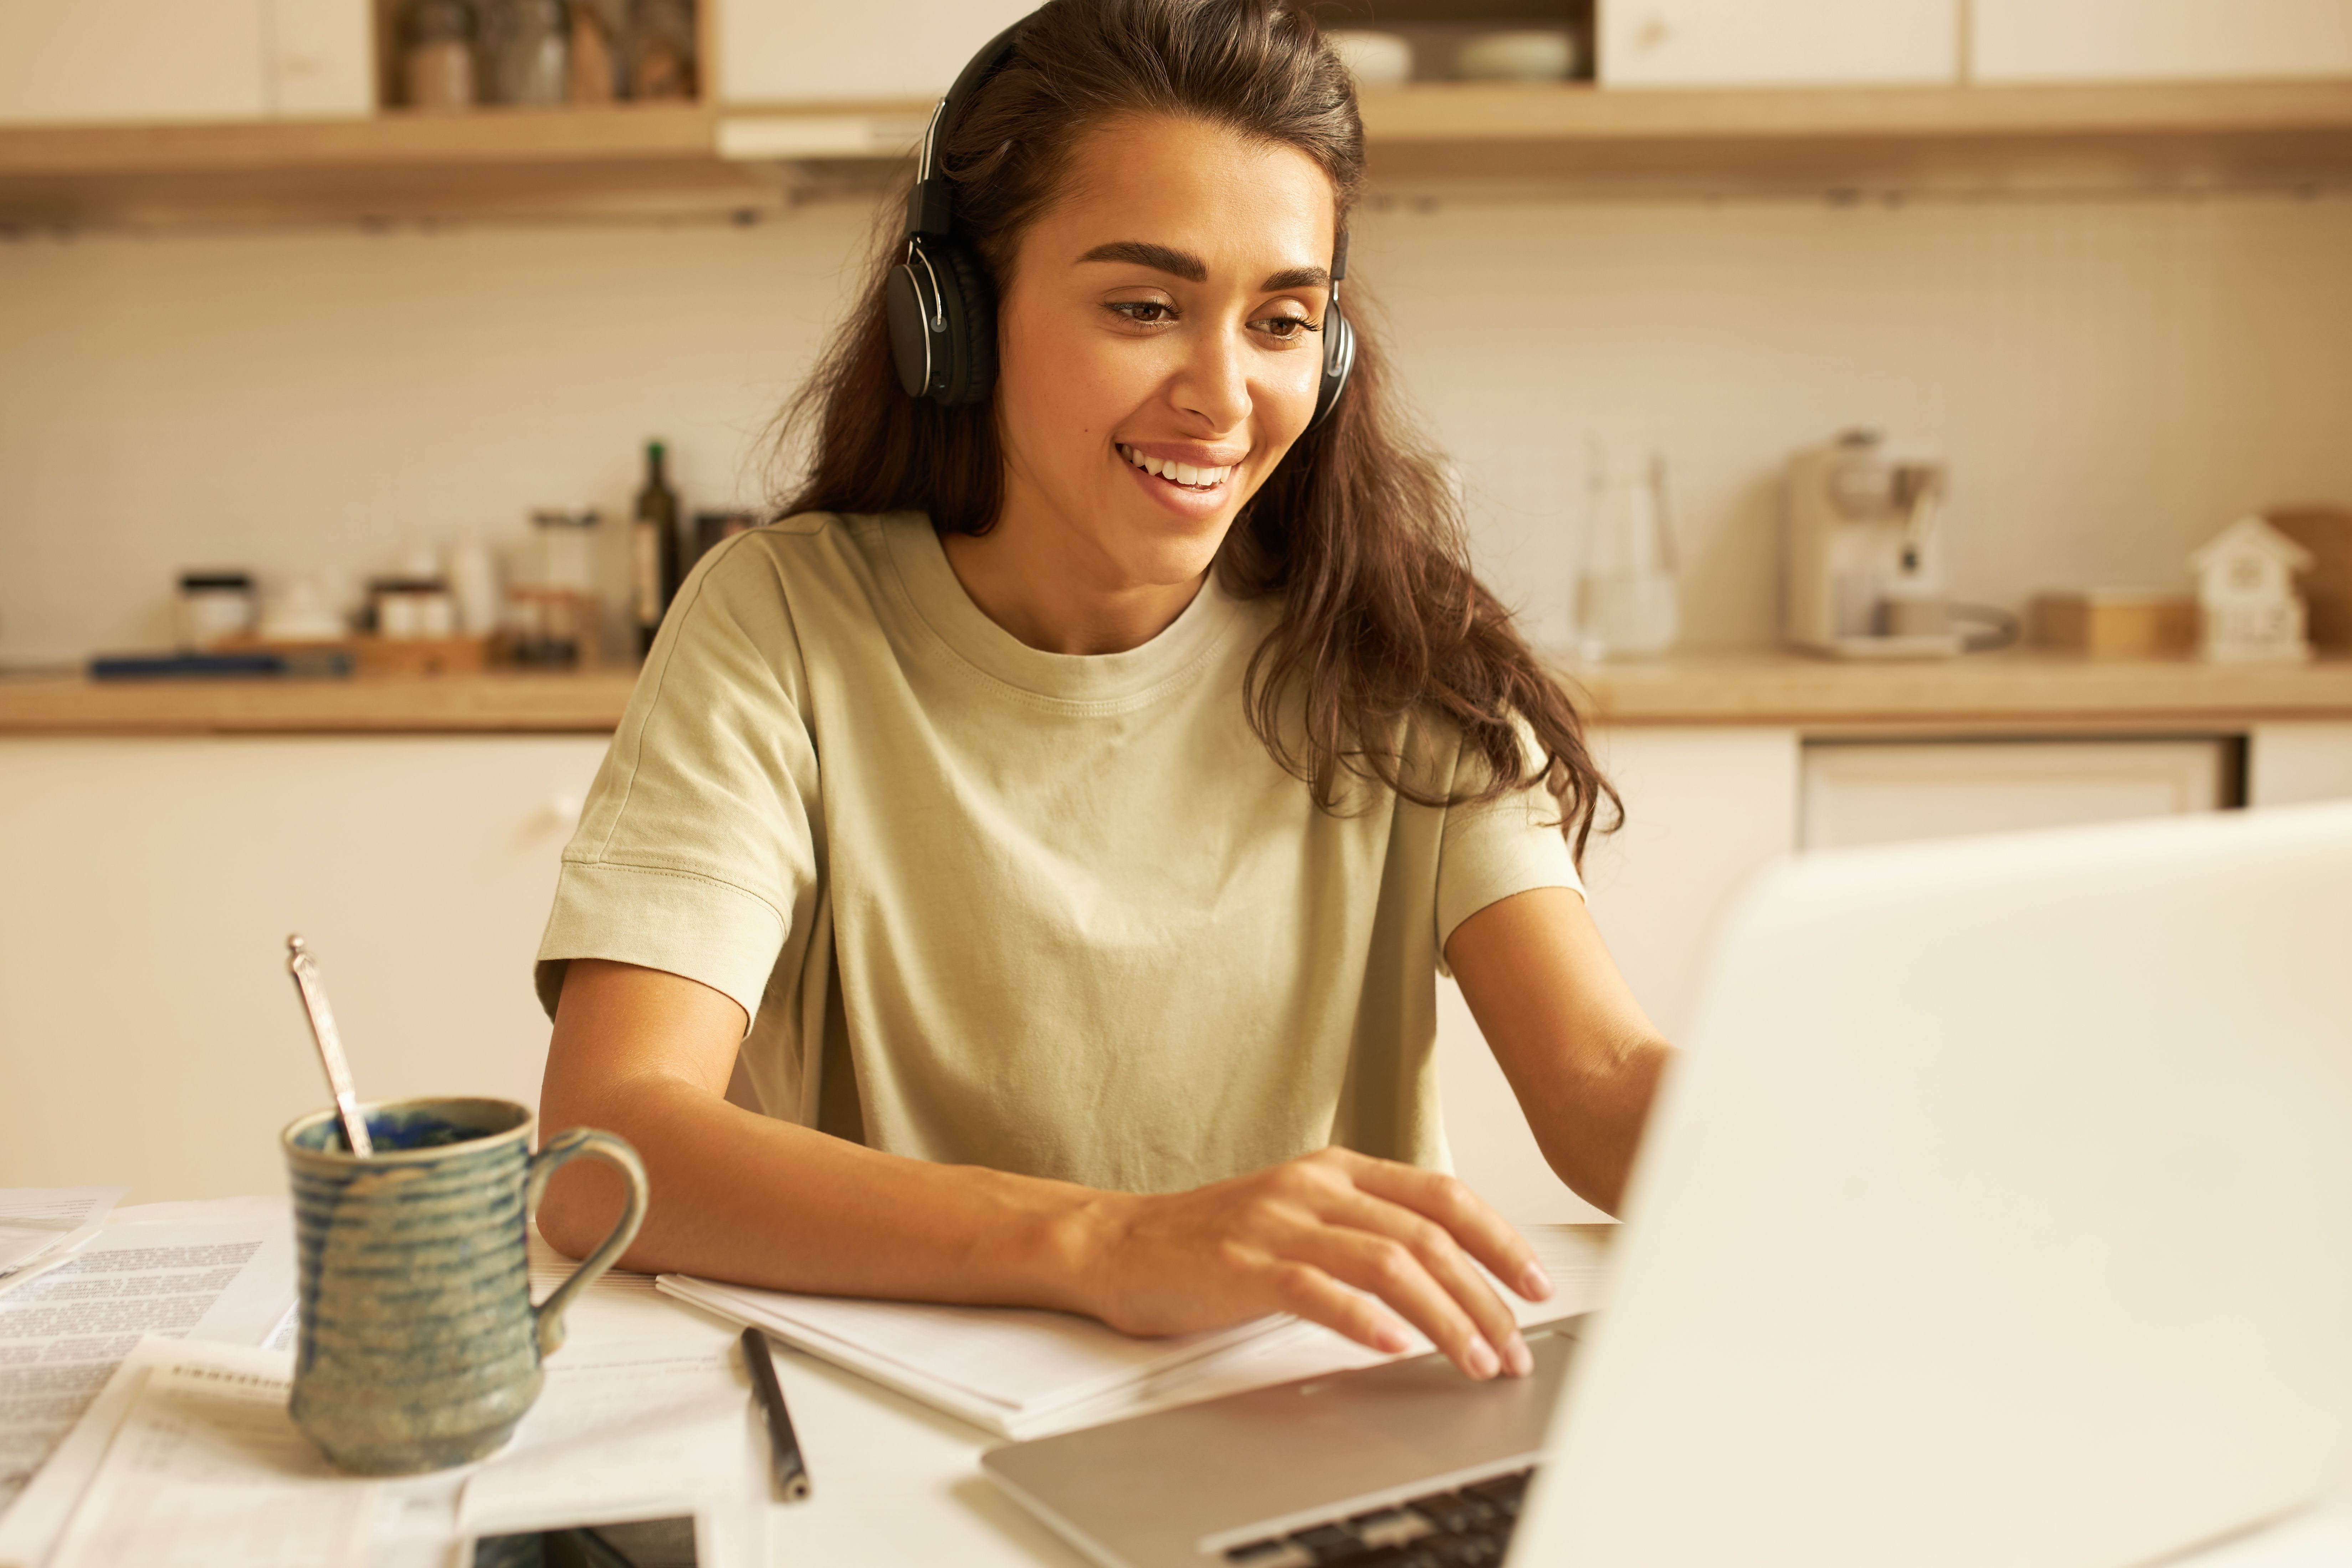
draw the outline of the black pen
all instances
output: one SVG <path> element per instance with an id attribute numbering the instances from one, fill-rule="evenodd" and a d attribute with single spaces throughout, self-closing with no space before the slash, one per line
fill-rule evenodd
<path id="1" fill-rule="evenodd" d="M 784 1501 L 803 1500 L 811 1494 L 811 1484 L 764 1332 L 757 1328 L 745 1328 L 740 1339 L 743 1358 L 769 1431 L 773 1480 L 777 1490 Z"/>

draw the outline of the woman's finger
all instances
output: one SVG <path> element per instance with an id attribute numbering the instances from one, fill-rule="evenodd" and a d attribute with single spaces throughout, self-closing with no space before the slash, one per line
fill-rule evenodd
<path id="1" fill-rule="evenodd" d="M 1402 1206 L 1359 1191 L 1326 1211 L 1326 1218 L 1389 1237 L 1411 1249 L 1425 1271 L 1470 1318 L 1477 1332 L 1499 1353 L 1505 1371 L 1521 1376 L 1532 1369 L 1532 1359 L 1511 1311 L 1448 1230 L 1436 1222 Z"/>
<path id="2" fill-rule="evenodd" d="M 1459 1179 L 1448 1174 L 1342 1151 L 1347 1156 L 1346 1169 L 1359 1189 L 1417 1212 L 1442 1226 L 1474 1257 L 1505 1284 L 1530 1301 L 1549 1297 L 1552 1287 L 1526 1240 Z"/>
<path id="3" fill-rule="evenodd" d="M 1294 1316 L 1320 1324 L 1360 1344 L 1392 1355 L 1411 1349 L 1411 1336 L 1404 1323 L 1375 1299 L 1345 1288 L 1313 1265 L 1293 1259 L 1270 1265 L 1265 1284 L 1276 1306 Z"/>
<path id="4" fill-rule="evenodd" d="M 1372 1295 L 1418 1330 L 1467 1375 L 1482 1380 L 1500 1374 L 1505 1365 L 1501 1353 L 1461 1304 L 1433 1279 L 1410 1247 L 1396 1239 L 1348 1225 L 1326 1225 L 1304 1231 L 1286 1250 L 1291 1257 L 1311 1263 L 1335 1279 Z"/>

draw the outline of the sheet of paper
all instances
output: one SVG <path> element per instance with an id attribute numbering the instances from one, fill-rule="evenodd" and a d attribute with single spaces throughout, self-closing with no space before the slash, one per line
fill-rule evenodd
<path id="1" fill-rule="evenodd" d="M 1037 1310 L 865 1300 L 757 1290 L 679 1279 L 680 1294 L 700 1301 L 698 1287 L 729 1316 L 755 1312 L 760 1325 L 821 1355 L 853 1350 L 867 1361 L 887 1363 L 919 1383 L 953 1390 L 1010 1414 L 1039 1414 L 1056 1406 L 1084 1402 L 1279 1328 L 1289 1320 L 1271 1316 L 1222 1330 L 1160 1339 L 1134 1339 L 1091 1319 Z"/>
<path id="2" fill-rule="evenodd" d="M 56 1550 L 48 1568 L 107 1568 L 133 1562 L 146 1568 L 192 1568 L 229 1562 L 254 1568 L 359 1568 L 372 1543 L 378 1484 L 337 1474 L 294 1425 L 287 1408 L 292 1358 L 281 1352 L 205 1344 L 183 1348 L 179 1356 L 150 1369 Z"/>
<path id="3" fill-rule="evenodd" d="M 534 1227 L 527 1233 L 530 1291 L 534 1301 L 543 1300 L 575 1272 L 579 1262 L 562 1255 L 544 1240 Z M 613 1268 L 589 1287 L 589 1290 L 650 1294 L 656 1290 L 655 1276 Z"/>
<path id="4" fill-rule="evenodd" d="M 128 1189 L 123 1187 L 0 1188 L 0 1282 L 49 1255 L 72 1250 L 98 1235 L 106 1216 Z"/>
<path id="5" fill-rule="evenodd" d="M 12 1527 L 9 1506 L 143 1333 L 255 1347 L 277 1331 L 294 1298 L 293 1238 L 281 1215 L 274 1223 L 251 1217 L 213 1224 L 113 1224 L 61 1266 L 0 1296 L 0 1532 Z"/>
<path id="6" fill-rule="evenodd" d="M 750 1385 L 730 1345 L 655 1340 L 571 1346 L 550 1361 L 542 1394 L 506 1448 L 479 1466 L 465 1487 L 458 1521 L 468 1532 L 497 1533 L 593 1521 L 666 1517 L 693 1511 L 698 1500 L 746 1492 L 756 1469 Z"/>

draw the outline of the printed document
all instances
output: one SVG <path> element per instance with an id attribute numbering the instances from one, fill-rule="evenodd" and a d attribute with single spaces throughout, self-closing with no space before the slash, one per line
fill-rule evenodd
<path id="1" fill-rule="evenodd" d="M 68 1254 L 99 1234 L 108 1215 L 128 1189 L 121 1187 L 0 1189 L 0 1282 L 47 1258 Z"/>
<path id="2" fill-rule="evenodd" d="M 370 1553 L 379 1484 L 337 1474 L 290 1419 L 290 1359 L 281 1352 L 207 1346 L 196 1357 L 153 1367 L 109 1447 L 103 1465 L 76 1510 L 48 1568 L 103 1568 L 135 1563 L 145 1568 L 201 1568 L 231 1562 L 246 1568 L 360 1568 Z"/>
<path id="3" fill-rule="evenodd" d="M 290 1224 L 281 1205 L 271 1218 L 259 1215 L 214 1223 L 113 1223 L 68 1260 L 0 1294 L 0 1533 L 6 1531 L 9 1506 L 143 1333 L 258 1346 L 276 1333 L 293 1304 L 295 1265 Z"/>

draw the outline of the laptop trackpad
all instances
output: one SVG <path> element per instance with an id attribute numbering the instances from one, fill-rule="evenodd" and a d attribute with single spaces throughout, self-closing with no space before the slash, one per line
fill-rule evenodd
<path id="1" fill-rule="evenodd" d="M 1570 1321 L 1528 1333 L 1535 1368 L 1527 1378 L 1473 1383 L 1435 1354 L 1262 1389 L 990 1451 L 982 1465 L 1001 1486 L 1097 1560 L 1145 1568 L 1200 1563 L 1203 1544 L 1213 1550 L 1328 1519 L 1343 1505 L 1397 1501 L 1534 1462 L 1539 1453 L 1576 1341 Z"/>

